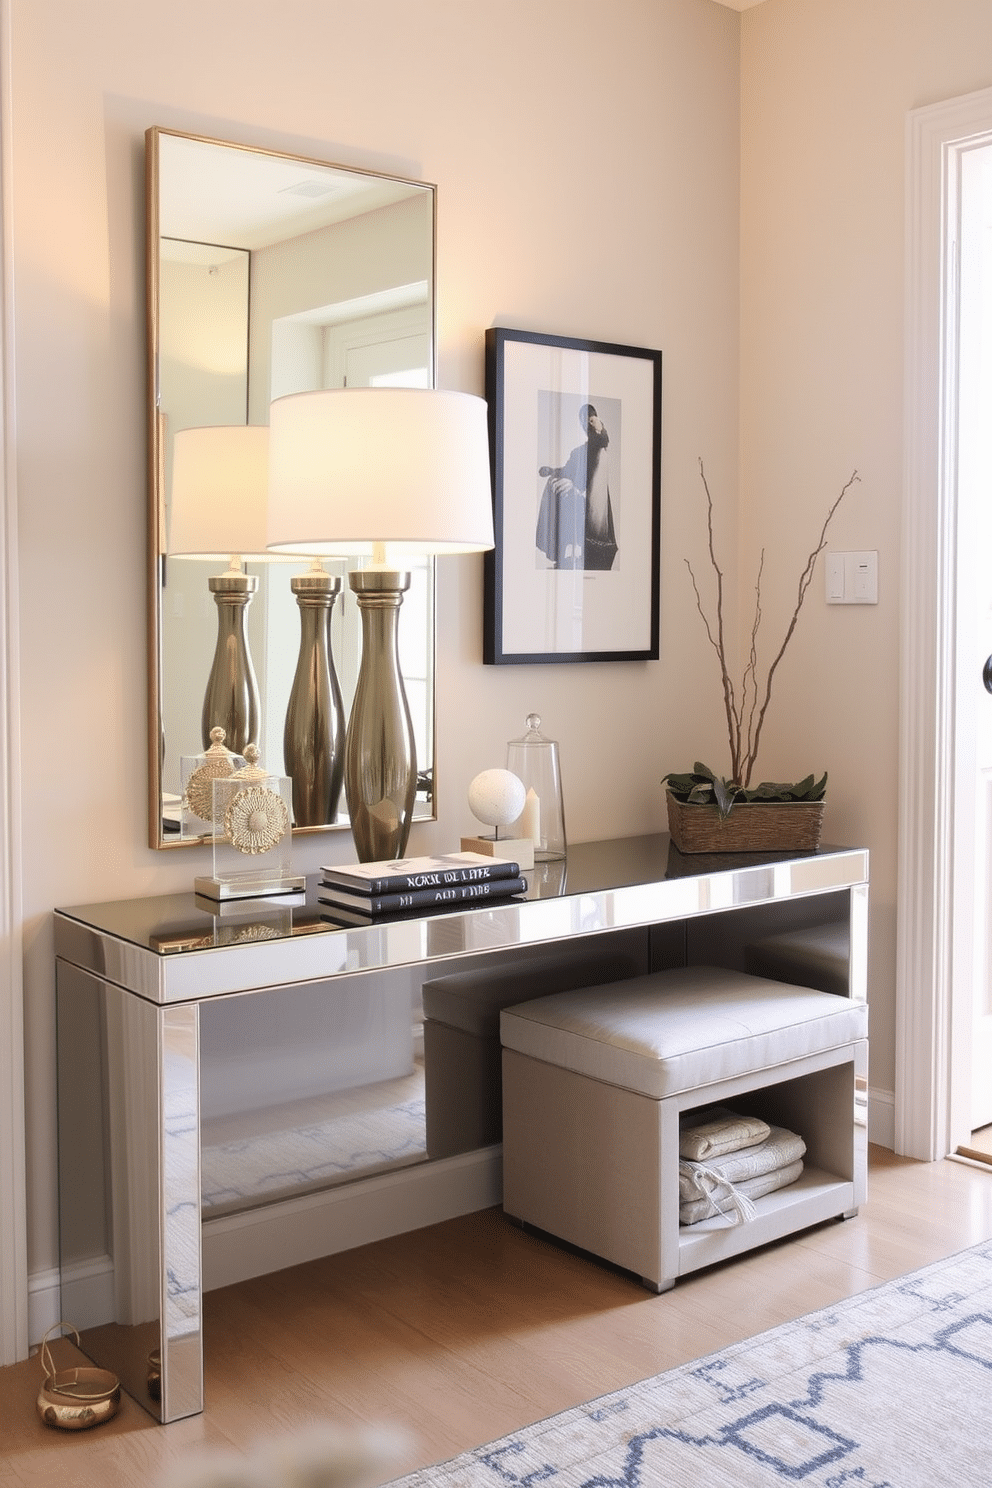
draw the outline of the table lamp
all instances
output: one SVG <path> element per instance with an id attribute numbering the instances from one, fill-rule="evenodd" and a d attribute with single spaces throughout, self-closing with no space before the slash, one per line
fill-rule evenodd
<path id="1" fill-rule="evenodd" d="M 223 727 L 226 746 L 241 755 L 247 743 L 257 742 L 260 717 L 258 687 L 247 641 L 246 613 L 259 579 L 244 572 L 244 555 L 267 555 L 265 546 L 268 479 L 268 428 L 245 425 L 191 428 L 177 431 L 174 437 L 168 555 L 214 559 L 228 554 L 229 569 L 208 579 L 218 610 L 218 636 L 201 715 L 203 749 L 209 748 L 212 728 Z"/>
<path id="2" fill-rule="evenodd" d="M 494 546 L 486 403 L 473 395 L 439 390 L 382 387 L 326 390 L 286 395 L 271 403 L 268 549 L 277 553 L 371 556 L 371 565 L 348 574 L 362 617 L 362 654 L 355 696 L 346 733 L 344 787 L 356 847 L 361 862 L 401 857 L 408 839 L 418 773 L 414 737 L 398 656 L 398 619 L 410 574 L 395 565 L 405 556 L 479 551 Z"/>
<path id="3" fill-rule="evenodd" d="M 210 557 L 231 552 L 228 571 L 209 580 L 218 608 L 218 640 L 203 707 L 202 728 L 208 743 L 215 723 L 225 728 L 227 746 L 242 754 L 247 743 L 258 743 L 259 695 L 245 629 L 246 611 L 259 580 L 243 572 L 244 555 L 268 561 L 275 556 L 266 550 L 268 489 L 269 431 L 266 426 L 223 426 L 178 431 L 174 441 L 173 502 L 169 551 L 179 556 Z M 308 571 L 289 581 L 300 612 L 300 649 L 288 702 L 283 737 L 284 768 L 293 781 L 293 815 L 296 826 L 323 826 L 336 820 L 343 776 L 344 712 L 330 642 L 331 613 L 342 583 L 314 558 Z"/>

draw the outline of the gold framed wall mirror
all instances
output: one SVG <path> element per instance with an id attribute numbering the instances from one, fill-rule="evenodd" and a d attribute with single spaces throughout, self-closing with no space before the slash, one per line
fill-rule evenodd
<path id="1" fill-rule="evenodd" d="M 146 132 L 149 473 L 149 842 L 157 849 L 202 841 L 181 831 L 182 761 L 198 755 L 210 742 L 204 699 L 218 640 L 218 607 L 207 581 L 225 570 L 224 557 L 207 562 L 170 551 L 175 438 L 182 430 L 267 424 L 271 399 L 289 393 L 344 386 L 435 386 L 435 189 L 432 185 L 156 127 Z M 265 768 L 282 774 L 284 721 L 300 648 L 301 616 L 290 581 L 308 567 L 304 560 L 245 554 L 243 566 L 251 581 L 244 630 L 257 684 L 257 741 Z M 433 559 L 415 564 L 403 607 L 401 659 L 416 741 L 419 781 L 413 819 L 435 816 L 435 639 Z M 331 645 L 345 712 L 350 708 L 360 661 L 362 622 L 346 580 L 331 611 Z M 297 832 L 348 828 L 343 799 L 334 820 L 293 827 Z M 330 573 L 341 576 L 364 560 L 327 560 Z"/>

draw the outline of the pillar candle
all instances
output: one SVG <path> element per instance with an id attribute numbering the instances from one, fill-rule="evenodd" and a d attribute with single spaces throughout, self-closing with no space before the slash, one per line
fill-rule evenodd
<path id="1" fill-rule="evenodd" d="M 519 819 L 519 836 L 532 839 L 536 846 L 540 841 L 540 802 L 532 786 L 527 792 L 523 810 Z"/>

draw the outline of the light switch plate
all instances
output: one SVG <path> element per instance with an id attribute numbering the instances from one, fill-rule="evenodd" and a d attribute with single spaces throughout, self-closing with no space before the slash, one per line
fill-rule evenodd
<path id="1" fill-rule="evenodd" d="M 824 555 L 825 595 L 828 604 L 876 604 L 878 600 L 878 551 L 842 552 L 829 551 Z"/>

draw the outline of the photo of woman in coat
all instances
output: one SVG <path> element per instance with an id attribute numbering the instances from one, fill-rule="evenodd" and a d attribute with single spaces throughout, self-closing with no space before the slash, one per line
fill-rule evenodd
<path id="1" fill-rule="evenodd" d="M 540 502 L 536 532 L 536 546 L 556 569 L 611 570 L 618 552 L 609 484 L 609 435 L 594 405 L 586 402 L 579 410 L 579 420 L 586 433 L 585 441 L 572 450 L 564 464 L 558 467 L 541 466 L 538 473 L 546 482 Z"/>

